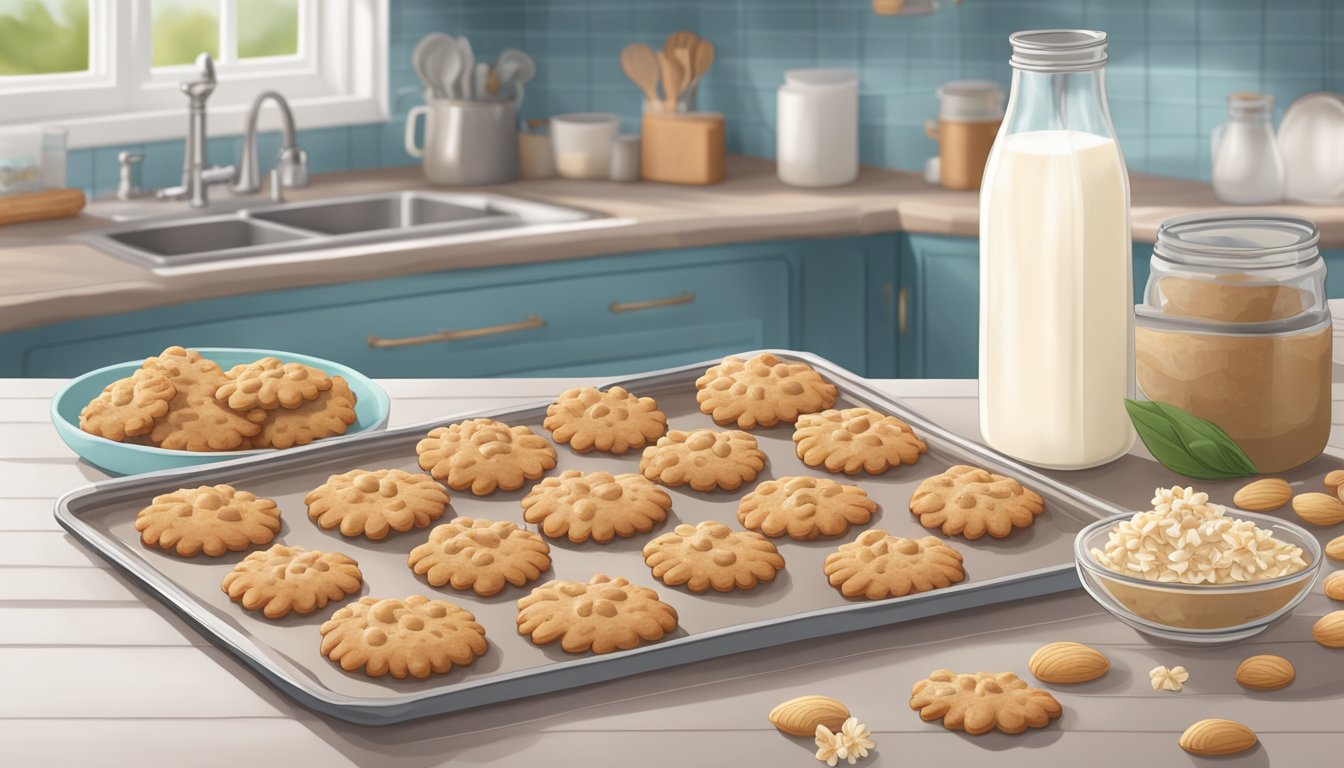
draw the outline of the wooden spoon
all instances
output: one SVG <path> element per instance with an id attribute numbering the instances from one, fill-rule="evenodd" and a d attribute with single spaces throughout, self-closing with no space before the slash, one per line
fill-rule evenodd
<path id="1" fill-rule="evenodd" d="M 700 38 L 693 32 L 682 30 L 669 35 L 664 44 L 663 49 L 669 56 L 675 58 L 673 51 L 679 48 L 685 48 L 692 51 Z"/>
<path id="2" fill-rule="evenodd" d="M 680 65 L 665 51 L 658 51 L 657 54 L 659 63 L 661 67 L 664 98 L 663 107 L 665 112 L 676 112 L 677 104 L 684 84 L 683 75 Z"/>
<path id="3" fill-rule="evenodd" d="M 716 50 L 712 42 L 701 39 L 694 50 L 693 61 L 693 78 L 690 88 L 695 88 L 701 79 L 714 62 Z"/>
<path id="4" fill-rule="evenodd" d="M 693 77 L 692 49 L 686 48 L 676 48 L 674 52 L 674 57 L 681 75 L 676 100 L 674 108 L 680 106 L 680 99 L 682 95 L 689 92 L 689 86 Z"/>
<path id="5" fill-rule="evenodd" d="M 648 103 L 657 104 L 657 86 L 659 81 L 660 63 L 658 57 L 650 46 L 642 43 L 634 43 L 623 48 L 620 58 L 623 71 L 631 81 L 639 87 Z"/>

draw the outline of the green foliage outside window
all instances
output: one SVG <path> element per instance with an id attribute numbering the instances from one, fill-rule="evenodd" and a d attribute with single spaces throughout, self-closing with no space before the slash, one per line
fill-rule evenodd
<path id="1" fill-rule="evenodd" d="M 0 0 L 0 76 L 80 72 L 88 69 L 89 51 L 89 13 L 87 0 Z"/>

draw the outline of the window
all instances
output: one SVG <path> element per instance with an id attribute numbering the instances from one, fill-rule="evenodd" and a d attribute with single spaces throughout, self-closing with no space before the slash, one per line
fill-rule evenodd
<path id="1" fill-rule="evenodd" d="M 186 101 L 176 85 L 193 74 L 193 61 L 202 50 L 214 56 L 219 84 L 209 102 L 211 135 L 240 134 L 250 101 L 263 89 L 279 90 L 289 101 L 302 128 L 386 120 L 387 0 L 0 0 L 0 125 L 58 123 L 69 126 L 71 146 L 88 146 L 179 138 L 186 132 Z M 265 115 L 262 127 L 273 126 L 274 115 Z"/>

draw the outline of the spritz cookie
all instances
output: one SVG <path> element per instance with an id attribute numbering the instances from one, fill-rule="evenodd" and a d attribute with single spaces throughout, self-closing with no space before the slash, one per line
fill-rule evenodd
<path id="1" fill-rule="evenodd" d="M 852 526 L 866 525 L 878 507 L 862 488 L 830 479 L 805 476 L 790 476 L 763 482 L 740 500 L 738 518 L 744 527 L 774 537 L 786 535 L 795 540 L 812 540 L 822 536 L 836 536 L 844 534 Z"/>
<path id="2" fill-rule="evenodd" d="M 591 387 L 574 388 L 563 393 L 548 408 L 544 425 L 557 443 L 567 444 L 577 452 L 599 451 L 620 454 L 632 448 L 640 448 L 664 434 L 667 429 L 667 418 L 652 398 L 635 396 L 618 385 L 604 391 Z"/>
<path id="3" fill-rule="evenodd" d="M 821 466 L 831 472 L 880 474 L 892 466 L 915 463 L 927 449 L 927 445 L 915 435 L 910 426 L 900 419 L 863 407 L 801 415 L 797 422 L 793 438 L 797 446 L 797 455 L 809 466 Z"/>
<path id="4" fill-rule="evenodd" d="M 639 468 L 645 477 L 668 486 L 688 485 L 696 491 L 711 491 L 717 488 L 731 491 L 754 479 L 765 466 L 765 454 L 758 448 L 756 439 L 748 433 L 738 430 L 717 431 L 708 429 L 701 429 L 690 432 L 671 430 L 654 445 L 644 449 Z"/>
<path id="5" fill-rule="evenodd" d="M 716 423 L 747 429 L 757 426 L 773 426 L 781 421 L 794 422 L 800 414 L 817 412 L 834 406 L 837 394 L 836 387 L 826 381 L 810 366 L 804 363 L 786 362 L 770 353 L 763 353 L 747 360 L 734 356 L 727 357 L 719 364 L 708 369 L 695 383 L 701 411 L 710 415 Z"/>
<path id="6" fill-rule="evenodd" d="M 616 475 L 603 471 L 585 473 L 579 470 L 568 470 L 557 476 L 549 477 L 537 484 L 521 501 L 526 522 L 538 524 L 545 535 L 551 538 L 567 538 L 576 544 L 591 539 L 599 543 L 610 542 L 615 536 L 626 537 L 648 532 L 665 520 L 672 503 L 671 497 L 651 481 L 639 474 L 625 473 Z"/>
<path id="7" fill-rule="evenodd" d="M 516 490 L 528 480 L 538 479 L 548 470 L 556 466 L 557 454 L 550 442 L 525 426 L 511 426 L 493 419 L 479 418 L 464 421 L 431 430 L 416 446 L 420 467 L 455 490 L 470 489 L 474 495 L 487 495 L 497 490 Z"/>

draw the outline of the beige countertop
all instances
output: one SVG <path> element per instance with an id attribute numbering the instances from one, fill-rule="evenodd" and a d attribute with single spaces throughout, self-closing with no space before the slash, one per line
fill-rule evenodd
<path id="1" fill-rule="evenodd" d="M 911 172 L 865 167 L 856 183 L 838 188 L 810 190 L 788 187 L 776 179 L 773 161 L 733 156 L 724 183 L 709 187 L 562 180 L 522 181 L 490 187 L 488 191 L 592 210 L 626 222 L 621 225 L 480 240 L 444 247 L 427 240 L 377 245 L 377 258 L 358 258 L 370 245 L 311 252 L 297 261 L 234 264 L 202 271 L 162 273 L 121 261 L 78 239 L 81 234 L 110 225 L 107 220 L 88 214 L 73 219 L 0 228 L 0 332 L 195 300 L 312 285 L 358 281 L 452 269 L 540 262 L 633 252 L 788 238 L 829 238 L 899 231 L 974 237 L 979 229 L 977 193 L 944 191 Z M 1152 242 L 1159 222 L 1182 213 L 1228 207 L 1217 203 L 1208 184 L 1134 173 L 1131 178 L 1134 240 Z M 416 167 L 320 175 L 309 188 L 292 191 L 288 199 L 296 201 L 428 187 Z M 1270 208 L 1312 217 L 1321 228 L 1323 247 L 1344 248 L 1344 206 L 1322 207 L 1283 205 Z"/>

